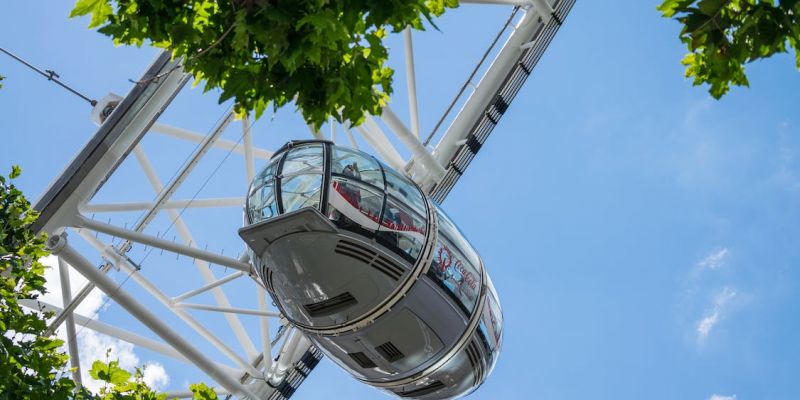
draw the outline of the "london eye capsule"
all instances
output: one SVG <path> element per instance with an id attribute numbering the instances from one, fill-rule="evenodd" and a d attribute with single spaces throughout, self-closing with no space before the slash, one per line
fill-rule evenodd
<path id="1" fill-rule="evenodd" d="M 428 399 L 452 398 L 464 395 L 481 385 L 494 367 L 502 343 L 502 315 L 498 298 L 480 257 L 449 217 L 408 178 L 379 162 L 370 155 L 322 141 L 294 141 L 283 146 L 251 183 L 246 206 L 246 225 L 239 232 L 251 251 L 251 261 L 261 281 L 286 319 L 334 361 L 360 381 L 401 397 Z"/>

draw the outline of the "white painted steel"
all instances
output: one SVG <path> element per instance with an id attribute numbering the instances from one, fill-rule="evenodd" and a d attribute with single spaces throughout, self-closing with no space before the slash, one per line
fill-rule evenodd
<path id="1" fill-rule="evenodd" d="M 163 209 L 205 208 L 234 207 L 243 207 L 245 201 L 244 197 L 229 197 L 227 198 L 197 199 L 171 200 L 165 203 L 160 207 Z M 150 209 L 155 206 L 155 202 L 126 202 L 123 203 L 87 204 L 80 207 L 80 212 L 85 213 L 123 212 L 132 211 L 138 211 Z"/>
<path id="2" fill-rule="evenodd" d="M 416 165 L 421 166 L 424 170 L 427 176 L 438 181 L 443 177 L 446 171 L 430 153 L 424 147 L 417 136 L 412 133 L 400 120 L 390 107 L 386 105 L 383 109 L 381 117 L 387 125 L 397 136 L 406 147 L 412 152 Z"/>
<path id="3" fill-rule="evenodd" d="M 111 254 L 112 260 L 119 269 L 129 274 L 132 279 L 164 306 L 193 329 L 201 336 L 206 339 L 238 366 L 252 375 L 258 376 L 258 372 L 247 362 L 208 329 L 193 318 L 189 313 L 175 306 L 171 299 L 162 292 L 158 287 L 145 277 L 125 258 L 117 254 Z M 110 254 L 107 250 L 110 246 L 106 245 L 86 232 L 82 231 L 78 233 L 102 254 Z"/>
<path id="4" fill-rule="evenodd" d="M 206 136 L 202 134 L 156 122 L 150 129 L 153 132 L 197 143 L 201 143 Z M 231 152 L 244 155 L 246 150 L 239 143 L 224 139 L 218 139 L 213 146 Z M 253 156 L 259 159 L 268 160 L 272 157 L 273 152 L 265 149 L 257 148 L 252 148 Z"/>
<path id="5" fill-rule="evenodd" d="M 171 299 L 174 302 L 180 302 L 186 299 L 200 294 L 226 283 L 238 278 L 244 275 L 244 272 L 239 271 L 219 279 L 213 282 L 207 284 L 197 289 L 192 290 L 184 293 Z"/>
<path id="6" fill-rule="evenodd" d="M 78 215 L 75 219 L 74 226 L 78 228 L 84 228 L 150 246 L 159 248 L 164 250 L 194 258 L 245 272 L 249 274 L 251 271 L 251 266 L 236 259 L 227 257 L 211 252 L 192 247 L 179 244 L 146 234 L 133 231 L 97 221 Z"/>
<path id="7" fill-rule="evenodd" d="M 402 157 L 397 151 L 388 139 L 385 134 L 372 117 L 367 115 L 363 124 L 356 127 L 357 131 L 361 134 L 368 143 L 380 156 L 389 166 L 398 171 L 402 171 L 405 163 Z"/>
<path id="8" fill-rule="evenodd" d="M 281 313 L 241 308 L 233 307 L 224 307 L 205 305 L 206 304 L 186 303 L 180 302 L 174 304 L 175 307 L 201 310 L 217 312 L 237 314 L 252 315 L 260 316 L 277 318 L 281 316 Z"/>
<path id="9" fill-rule="evenodd" d="M 258 352 L 250 337 L 246 332 L 243 325 L 236 315 L 229 314 L 225 314 L 225 318 L 230 327 L 247 354 L 248 358 L 253 358 Z M 145 173 L 153 189 L 157 193 L 162 193 L 166 190 L 156 174 L 152 165 L 141 146 L 136 146 L 134 150 L 136 158 L 139 162 Z M 166 211 L 184 243 L 191 248 L 197 248 L 197 244 L 184 221 L 180 213 L 173 209 L 166 210 Z M 207 284 L 215 281 L 216 277 L 209 267 L 208 263 L 203 260 L 198 260 L 195 265 L 197 270 L 200 274 Z M 225 293 L 218 287 L 214 287 L 211 292 L 217 304 L 221 307 L 230 307 L 231 305 Z M 189 168 L 191 163 L 184 168 Z"/>
<path id="10" fill-rule="evenodd" d="M 74 268 L 89 280 L 95 283 L 97 287 L 174 348 L 221 385 L 231 392 L 249 396 L 254 399 L 258 398 L 251 391 L 219 369 L 216 364 L 189 343 L 180 335 L 165 324 L 154 314 L 138 302 L 107 276 L 96 269 L 93 264 L 70 246 L 65 243 L 52 249 L 53 253 L 62 257 Z M 60 240 L 67 241 L 62 236 Z"/>
<path id="11" fill-rule="evenodd" d="M 343 125 L 343 127 L 347 135 L 348 139 L 349 142 L 352 148 L 358 150 L 358 145 L 351 130 L 347 125 Z"/>
<path id="12" fill-rule="evenodd" d="M 447 165 L 450 161 L 458 147 L 457 142 L 464 140 L 469 133 L 471 128 L 481 116 L 481 112 L 495 94 L 496 89 L 500 86 L 510 70 L 515 67 L 516 62 L 522 51 L 519 47 L 530 38 L 540 25 L 538 12 L 526 12 L 476 87 L 459 112 L 434 150 L 434 156 L 441 165 Z M 436 182 L 429 180 L 423 186 L 431 185 Z"/>
<path id="13" fill-rule="evenodd" d="M 412 34 L 410 27 L 406 27 L 403 33 L 404 39 L 404 49 L 406 72 L 407 88 L 409 109 L 411 125 L 411 130 L 418 141 L 420 136 L 419 121 L 418 104 L 416 88 L 415 66 L 413 53 Z"/>
<path id="14" fill-rule="evenodd" d="M 73 313 L 66 314 L 65 324 L 70 364 L 72 371 L 72 377 L 79 389 L 82 385 L 81 373 L 79 357 L 78 346 Z M 69 304 L 72 300 L 70 279 L 68 266 L 61 257 L 58 257 L 59 276 L 60 280 L 62 295 L 62 301 L 64 305 Z"/>

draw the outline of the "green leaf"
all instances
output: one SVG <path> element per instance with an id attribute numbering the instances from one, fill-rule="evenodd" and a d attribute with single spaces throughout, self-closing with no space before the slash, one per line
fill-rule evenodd
<path id="1" fill-rule="evenodd" d="M 16 165 L 14 165 L 13 167 L 12 165 L 12 170 L 9 176 L 10 179 L 14 179 L 20 176 L 22 171 L 20 167 Z"/>
<path id="2" fill-rule="evenodd" d="M 75 5 L 69 16 L 70 18 L 78 16 L 83 16 L 91 13 L 92 15 L 90 23 L 88 27 L 93 28 L 99 26 L 105 22 L 109 16 L 113 14 L 113 10 L 110 3 L 110 0 L 77 0 Z"/>

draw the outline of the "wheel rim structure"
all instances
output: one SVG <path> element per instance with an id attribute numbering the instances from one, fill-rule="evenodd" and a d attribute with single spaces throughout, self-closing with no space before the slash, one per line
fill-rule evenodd
<path id="1" fill-rule="evenodd" d="M 184 88 L 190 79 L 167 53 L 160 54 L 125 97 L 107 97 L 96 106 L 92 117 L 101 124 L 93 137 L 56 179 L 35 206 L 42 215 L 33 228 L 50 236 L 49 247 L 65 267 L 75 269 L 88 279 L 87 286 L 69 288 L 69 275 L 64 267 L 62 285 L 66 286 L 63 309 L 43 302 L 27 302 L 27 306 L 56 312 L 50 331 L 67 325 L 70 358 L 78 360 L 75 330 L 89 329 L 131 343 L 163 358 L 192 365 L 216 382 L 218 393 L 243 398 L 289 399 L 323 356 L 298 330 L 291 327 L 266 297 L 266 292 L 256 281 L 235 228 L 240 226 L 247 185 L 253 178 L 258 164 L 266 161 L 280 142 L 312 136 L 358 147 L 365 147 L 389 166 L 406 173 L 435 200 L 442 203 L 492 131 L 570 11 L 575 0 L 464 0 L 462 7 L 486 7 L 503 10 L 503 21 L 512 12 L 493 46 L 450 106 L 440 105 L 442 111 L 461 105 L 460 112 L 450 112 L 428 131 L 420 131 L 420 110 L 411 31 L 396 34 L 390 60 L 400 59 L 396 69 L 404 72 L 406 90 L 378 116 L 370 116 L 360 127 L 329 123 L 317 132 L 302 125 L 298 116 L 285 112 L 253 122 L 246 118 L 239 121 L 223 106 L 199 108 L 200 96 Z M 75 309 L 96 286 L 112 300 L 106 313 L 114 312 L 116 317 L 104 322 L 75 313 Z M 197 126 L 211 126 L 206 135 L 165 122 L 183 114 L 195 116 Z M 288 113 L 298 135 L 275 136 Z M 406 107 L 408 125 L 391 107 Z M 214 226 L 196 237 L 189 227 Z M 188 391 L 170 393 L 170 398 L 190 396 Z M 136 320 L 137 333 L 130 331 L 130 319 Z M 259 136 L 252 132 L 262 128 L 269 131 Z M 432 150 L 429 144 L 433 138 L 439 142 Z M 450 128 L 437 130 L 447 121 Z"/>

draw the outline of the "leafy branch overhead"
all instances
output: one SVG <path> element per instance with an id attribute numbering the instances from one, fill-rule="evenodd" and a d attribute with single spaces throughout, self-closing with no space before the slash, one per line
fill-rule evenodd
<path id="1" fill-rule="evenodd" d="M 70 16 L 92 15 L 89 27 L 113 38 L 115 43 L 140 46 L 145 43 L 171 50 L 174 57 L 184 57 L 186 70 L 205 83 L 205 90 L 221 89 L 220 102 L 233 98 L 239 113 L 254 110 L 258 118 L 269 104 L 276 109 L 294 100 L 306 120 L 317 128 L 331 116 L 341 122 L 348 120 L 358 125 L 367 113 L 378 114 L 392 92 L 393 70 L 386 66 L 388 52 L 383 40 L 388 31 L 400 31 L 408 26 L 422 31 L 424 21 L 443 14 L 446 8 L 457 7 L 457 0 L 370 1 L 366 0 L 307 0 L 285 1 L 253 0 L 77 0 Z"/>
<path id="2" fill-rule="evenodd" d="M 664 0 L 658 9 L 665 17 L 677 19 L 684 26 L 680 34 L 681 41 L 685 43 L 690 53 L 685 56 L 682 62 L 687 67 L 685 76 L 694 78 L 694 85 L 709 84 L 711 95 L 718 99 L 729 91 L 731 84 L 739 86 L 749 86 L 744 64 L 780 53 L 787 53 L 790 47 L 794 49 L 798 69 L 800 69 L 800 0 Z"/>

